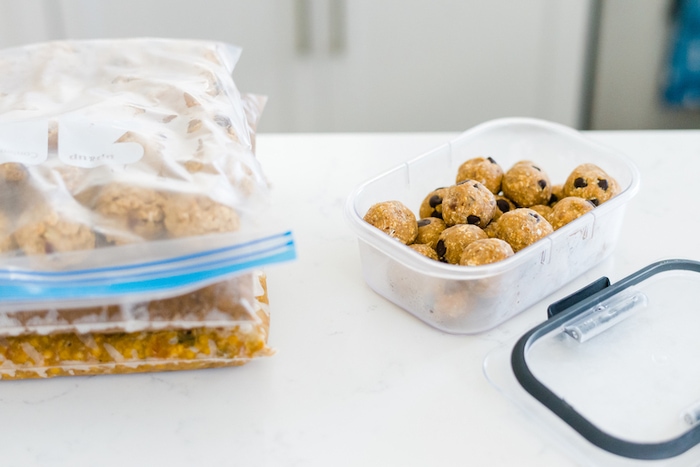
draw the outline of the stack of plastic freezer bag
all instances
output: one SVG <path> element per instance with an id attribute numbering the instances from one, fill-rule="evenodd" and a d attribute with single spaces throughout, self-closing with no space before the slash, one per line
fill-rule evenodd
<path id="1" fill-rule="evenodd" d="M 269 206 L 268 185 L 254 153 L 254 133 L 265 98 L 239 93 L 230 75 L 241 50 L 226 44 L 201 41 L 149 39 L 48 42 L 0 51 L 0 226 L 0 375 L 3 379 L 201 368 L 243 364 L 252 358 L 272 354 L 267 344 L 269 316 L 264 266 L 295 258 L 293 238 L 266 213 Z"/>

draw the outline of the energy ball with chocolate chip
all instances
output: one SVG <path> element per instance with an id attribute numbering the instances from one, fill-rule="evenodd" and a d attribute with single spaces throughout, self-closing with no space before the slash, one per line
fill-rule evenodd
<path id="1" fill-rule="evenodd" d="M 489 238 L 496 238 L 497 236 L 497 231 L 498 221 L 494 220 L 491 222 L 483 229 Z"/>
<path id="2" fill-rule="evenodd" d="M 432 217 L 441 219 L 443 218 L 442 211 L 442 204 L 444 195 L 447 191 L 447 187 L 442 187 L 434 190 L 425 197 L 419 209 L 419 214 L 420 218 L 425 218 Z"/>
<path id="3" fill-rule="evenodd" d="M 534 205 L 529 208 L 537 212 L 549 221 L 549 216 L 551 215 L 552 211 L 552 207 L 551 207 L 547 205 Z"/>
<path id="4" fill-rule="evenodd" d="M 460 259 L 463 251 L 469 244 L 477 240 L 489 238 L 481 228 L 474 225 L 464 224 L 460 224 L 445 229 L 441 234 L 436 247 L 437 254 L 440 261 L 452 264 L 459 264 Z"/>
<path id="5" fill-rule="evenodd" d="M 619 186 L 615 180 L 599 167 L 594 164 L 589 163 L 580 165 L 573 170 L 564 184 L 564 192 L 565 196 L 574 196 L 586 199 L 590 201 L 597 206 L 605 202 L 614 196 L 619 193 Z"/>
<path id="6" fill-rule="evenodd" d="M 564 193 L 564 184 L 557 184 L 552 186 L 552 193 L 549 200 L 548 205 L 552 207 L 560 200 L 566 197 Z"/>
<path id="7" fill-rule="evenodd" d="M 421 244 L 416 243 L 409 245 L 409 249 L 410 248 L 423 255 L 438 262 L 438 257 L 436 251 L 430 246 L 426 244 Z"/>
<path id="8" fill-rule="evenodd" d="M 466 266 L 475 266 L 494 263 L 506 259 L 514 254 L 512 247 L 505 241 L 495 238 L 488 238 L 475 241 L 468 245 L 463 252 L 459 264 Z"/>
<path id="9" fill-rule="evenodd" d="M 589 201 L 578 197 L 566 197 L 561 200 L 553 207 L 552 212 L 548 218 L 554 230 L 558 229 L 586 213 L 594 209 L 595 206 Z"/>
<path id="10" fill-rule="evenodd" d="M 467 180 L 448 188 L 443 198 L 442 209 L 442 217 L 448 226 L 460 224 L 469 224 L 476 225 L 482 228 L 486 226 L 492 219 L 496 210 L 496 201 L 494 196 L 482 183 L 472 180 Z"/>
<path id="11" fill-rule="evenodd" d="M 417 222 L 414 213 L 402 203 L 398 201 L 386 201 L 375 204 L 369 208 L 364 217 L 365 221 L 382 231 L 391 237 L 405 244 L 410 244 L 414 242 L 418 233 Z"/>
<path id="12" fill-rule="evenodd" d="M 441 219 L 432 217 L 421 219 L 417 222 L 418 229 L 418 233 L 414 243 L 419 244 L 424 244 L 428 245 L 433 249 L 435 249 L 440 235 L 446 228 L 445 222 Z"/>
<path id="13" fill-rule="evenodd" d="M 496 210 L 492 220 L 494 221 L 498 220 L 503 213 L 516 209 L 516 205 L 512 201 L 505 197 L 500 195 L 495 195 L 496 203 Z"/>
<path id="14" fill-rule="evenodd" d="M 534 210 L 527 208 L 519 208 L 502 215 L 498 222 L 497 229 L 497 238 L 505 241 L 510 244 L 515 253 L 552 233 L 553 229 L 550 223 L 543 217 Z"/>
<path id="15" fill-rule="evenodd" d="M 503 176 L 503 171 L 499 164 L 491 157 L 476 157 L 468 160 L 461 164 L 458 170 L 455 184 L 467 180 L 475 180 L 481 183 L 494 194 L 500 193 L 501 188 L 501 184 Z"/>
<path id="16" fill-rule="evenodd" d="M 548 175 L 538 166 L 529 161 L 519 161 L 504 174 L 502 185 L 503 195 L 508 198 L 520 207 L 528 207 L 540 204 L 548 204 L 552 193 L 552 189 Z"/>

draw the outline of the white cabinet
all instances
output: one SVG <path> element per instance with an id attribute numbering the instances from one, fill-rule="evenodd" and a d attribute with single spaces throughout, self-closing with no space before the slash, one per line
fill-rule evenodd
<path id="1" fill-rule="evenodd" d="M 243 47 L 243 55 L 233 75 L 241 90 L 270 96 L 262 121 L 260 131 L 460 131 L 482 121 L 500 116 L 533 116 L 578 126 L 580 119 L 590 0 L 194 0 L 28 0 L 25 6 L 43 9 L 45 38 L 65 38 L 144 36 L 188 37 L 229 41 Z"/>

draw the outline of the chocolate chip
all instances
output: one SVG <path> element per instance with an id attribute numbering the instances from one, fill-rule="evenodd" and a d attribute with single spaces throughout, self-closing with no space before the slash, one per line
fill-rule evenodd
<path id="1" fill-rule="evenodd" d="M 478 224 L 481 220 L 479 216 L 474 215 L 470 215 L 466 217 L 467 224 Z"/>
<path id="2" fill-rule="evenodd" d="M 536 213 L 532 212 L 528 214 L 533 217 L 537 220 L 538 223 L 540 220 L 540 216 Z"/>
<path id="3" fill-rule="evenodd" d="M 587 183 L 583 178 L 579 177 L 574 180 L 574 187 L 577 188 L 583 188 L 587 187 L 588 184 Z"/>
<path id="4" fill-rule="evenodd" d="M 603 179 L 599 180 L 598 181 L 598 186 L 605 191 L 607 191 L 608 187 L 609 187 L 608 182 L 607 180 Z"/>
<path id="5" fill-rule="evenodd" d="M 431 220 L 429 219 L 422 219 L 417 222 L 418 227 L 424 227 L 431 224 Z"/>
<path id="6" fill-rule="evenodd" d="M 433 211 L 433 214 L 432 212 L 431 217 L 437 218 L 439 219 L 443 219 L 442 213 L 437 211 Z"/>
<path id="7" fill-rule="evenodd" d="M 478 189 L 480 188 L 479 184 L 478 183 L 474 183 L 473 186 Z"/>
<path id="8" fill-rule="evenodd" d="M 537 182 L 541 189 L 543 189 L 547 186 L 547 182 L 544 180 L 540 180 Z"/>
<path id="9" fill-rule="evenodd" d="M 595 206 L 597 207 L 599 204 L 599 200 L 595 198 L 593 199 L 587 200 L 590 202 Z"/>
<path id="10" fill-rule="evenodd" d="M 429 199 L 429 203 L 430 207 L 434 208 L 438 205 L 442 203 L 442 197 L 441 197 L 438 195 L 434 195 Z"/>
<path id="11" fill-rule="evenodd" d="M 498 199 L 496 202 L 497 205 L 499 210 L 503 213 L 507 213 L 510 209 L 510 205 L 506 200 L 502 199 Z"/>
<path id="12" fill-rule="evenodd" d="M 446 248 L 444 242 L 444 240 L 438 240 L 437 244 L 436 245 L 436 252 L 441 260 L 443 259 L 446 253 Z"/>
<path id="13" fill-rule="evenodd" d="M 487 160 L 494 164 L 496 164 L 496 161 L 491 157 L 487 157 Z"/>

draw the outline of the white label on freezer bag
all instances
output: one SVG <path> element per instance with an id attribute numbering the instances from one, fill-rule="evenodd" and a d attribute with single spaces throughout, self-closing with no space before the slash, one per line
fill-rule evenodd
<path id="1" fill-rule="evenodd" d="M 27 165 L 36 165 L 46 161 L 48 154 L 48 121 L 45 120 L 41 121 L 7 122 L 0 123 L 0 163 L 15 162 L 21 163 Z"/>
<path id="2" fill-rule="evenodd" d="M 58 155 L 61 161 L 69 165 L 86 168 L 92 168 L 104 165 L 124 165 L 139 161 L 143 157 L 144 149 L 141 144 L 131 141 L 125 141 L 128 130 L 112 122 L 100 122 L 92 121 L 80 116 L 60 118 L 58 128 Z"/>

